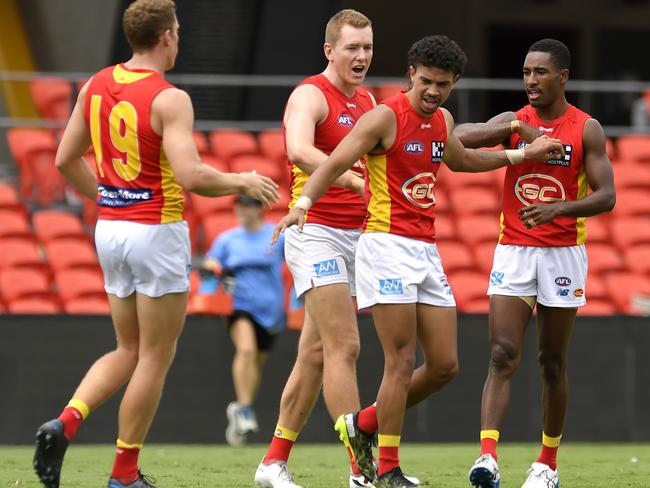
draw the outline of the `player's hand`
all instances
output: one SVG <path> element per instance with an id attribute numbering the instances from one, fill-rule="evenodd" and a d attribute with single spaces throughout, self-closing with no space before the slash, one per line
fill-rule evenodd
<path id="1" fill-rule="evenodd" d="M 527 143 L 531 143 L 539 137 L 545 135 L 542 131 L 530 125 L 520 121 L 517 132 L 521 139 L 522 139 Z"/>
<path id="2" fill-rule="evenodd" d="M 259 175 L 254 171 L 249 173 L 240 173 L 240 175 L 244 180 L 244 189 L 242 192 L 244 195 L 262 202 L 266 207 L 270 208 L 272 203 L 279 201 L 279 186 L 271 179 L 265 176 Z"/>
<path id="3" fill-rule="evenodd" d="M 556 202 L 552 203 L 538 203 L 522 208 L 518 211 L 520 220 L 522 221 L 527 229 L 531 229 L 535 227 L 552 221 L 561 215 L 562 202 Z"/>
<path id="4" fill-rule="evenodd" d="M 542 135 L 534 140 L 532 143 L 525 147 L 524 160 L 544 161 L 563 158 L 564 156 L 564 146 L 559 139 L 550 138 L 544 135 Z"/>
<path id="5" fill-rule="evenodd" d="M 362 178 L 355 175 L 350 179 L 350 184 L 349 189 L 356 193 L 362 197 L 366 196 L 365 195 L 365 180 Z"/>
<path id="6" fill-rule="evenodd" d="M 305 222 L 305 216 L 306 212 L 302 208 L 294 207 L 288 214 L 279 221 L 274 230 L 272 238 L 272 243 L 274 244 L 278 241 L 280 234 L 286 230 L 289 226 L 296 225 L 301 233 Z"/>

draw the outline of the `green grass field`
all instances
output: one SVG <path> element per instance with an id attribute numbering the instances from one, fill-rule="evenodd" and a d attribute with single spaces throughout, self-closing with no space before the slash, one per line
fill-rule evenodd
<path id="1" fill-rule="evenodd" d="M 237 449 L 221 446 L 147 445 L 141 456 L 141 465 L 144 471 L 155 476 L 159 488 L 194 487 L 218 488 L 253 487 L 252 478 L 256 467 L 265 451 L 265 446 L 258 445 Z M 568 444 L 560 449 L 561 488 L 622 488 L 627 487 L 650 488 L 650 444 Z M 478 445 L 460 444 L 410 444 L 400 448 L 402 464 L 406 472 L 420 477 L 427 487 L 446 488 L 468 487 L 467 471 L 477 454 Z M 296 481 L 305 488 L 347 488 L 346 456 L 342 446 L 333 445 L 297 445 L 293 452 L 290 466 Z M 113 457 L 113 447 L 78 445 L 68 451 L 60 488 L 105 488 Z M 39 487 L 31 468 L 32 447 L 0 446 L 0 487 Z M 527 468 L 538 452 L 538 446 L 531 444 L 504 444 L 499 449 L 503 488 L 519 488 L 525 478 Z"/>

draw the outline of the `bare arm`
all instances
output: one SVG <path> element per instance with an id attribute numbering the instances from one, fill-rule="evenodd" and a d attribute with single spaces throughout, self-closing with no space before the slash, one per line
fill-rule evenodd
<path id="1" fill-rule="evenodd" d="M 178 89 L 168 89 L 161 92 L 154 100 L 152 107 L 153 117 L 159 117 L 163 149 L 168 159 L 176 179 L 180 185 L 192 192 L 205 196 L 214 197 L 238 193 L 242 193 L 268 204 L 268 200 L 277 201 L 277 186 L 271 179 L 252 173 L 223 173 L 201 162 L 192 135 L 194 116 L 192 105 L 188 94 Z"/>
<path id="2" fill-rule="evenodd" d="M 94 201 L 97 197 L 97 177 L 82 158 L 91 144 L 91 136 L 83 115 L 85 95 L 87 88 L 87 83 L 79 93 L 76 103 L 59 145 L 55 160 L 56 167 L 71 184 L 81 193 Z"/>
<path id="3" fill-rule="evenodd" d="M 502 143 L 507 147 L 510 136 L 514 133 L 518 133 L 523 140 L 530 144 L 535 139 L 543 134 L 540 130 L 516 119 L 516 114 L 513 112 L 504 112 L 492 118 L 485 123 L 468 123 L 459 125 L 454 129 L 454 133 L 466 148 L 492 147 Z M 517 121 L 513 126 L 512 121 Z"/>
<path id="4" fill-rule="evenodd" d="M 288 159 L 307 175 L 311 175 L 327 158 L 326 154 L 314 146 L 314 136 L 316 127 L 328 117 L 328 106 L 324 95 L 316 86 L 307 84 L 299 87 L 293 92 L 288 101 L 284 116 L 285 136 Z M 357 191 L 362 180 L 350 171 L 335 181 L 335 185 L 351 189 Z"/>
<path id="5" fill-rule="evenodd" d="M 482 151 L 474 149 L 466 149 L 456 135 L 450 131 L 453 126 L 453 118 L 447 110 L 441 108 L 444 112 L 448 133 L 448 137 L 443 156 L 443 161 L 453 172 L 484 172 L 499 168 L 510 164 L 510 159 L 507 151 Z M 523 160 L 543 161 L 554 158 L 559 154 L 563 154 L 563 146 L 559 140 L 540 137 L 524 149 Z"/>
<path id="6" fill-rule="evenodd" d="M 593 191 L 583 198 L 571 201 L 547 203 L 539 203 L 520 209 L 520 217 L 524 224 L 529 228 L 549 222 L 560 216 L 571 217 L 585 217 L 611 211 L 615 205 L 616 197 L 611 164 L 606 152 L 604 131 L 598 121 L 590 118 L 585 124 L 583 131 L 584 163 L 589 185 Z"/>

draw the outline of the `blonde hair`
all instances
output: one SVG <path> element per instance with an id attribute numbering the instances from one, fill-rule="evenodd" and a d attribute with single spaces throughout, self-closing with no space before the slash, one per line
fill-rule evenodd
<path id="1" fill-rule="evenodd" d="M 337 13 L 328 21 L 325 32 L 325 42 L 334 45 L 338 39 L 341 31 L 344 25 L 349 25 L 355 28 L 362 28 L 372 26 L 371 22 L 364 14 L 352 9 L 344 9 Z"/>
<path id="2" fill-rule="evenodd" d="M 125 35 L 129 44 L 134 51 L 145 51 L 155 47 L 159 40 L 161 35 L 168 29 L 173 29 L 175 18 L 176 6 L 174 0 L 136 0 L 124 11 L 122 22 Z"/>

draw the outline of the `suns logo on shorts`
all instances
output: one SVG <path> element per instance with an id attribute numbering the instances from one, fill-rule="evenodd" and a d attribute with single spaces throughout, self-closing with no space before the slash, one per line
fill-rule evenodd
<path id="1" fill-rule="evenodd" d="M 343 113 L 338 116 L 337 123 L 345 127 L 351 127 L 353 126 L 355 122 L 352 116 L 346 113 Z"/>
<path id="2" fill-rule="evenodd" d="M 380 294 L 385 295 L 402 295 L 403 291 L 402 278 L 395 278 L 391 279 L 379 279 L 379 290 Z"/>
<path id="3" fill-rule="evenodd" d="M 435 200 L 434 187 L 436 178 L 433 173 L 428 172 L 426 173 L 421 173 L 405 181 L 402 186 L 402 191 L 407 200 L 413 204 L 421 208 L 429 208 L 435 204 Z"/>
<path id="4" fill-rule="evenodd" d="M 514 190 L 516 196 L 526 207 L 539 202 L 546 203 L 558 201 L 564 201 L 566 198 L 565 190 L 561 182 L 557 179 L 548 175 L 535 173 L 537 174 L 528 174 L 520 176 L 516 181 Z"/>

